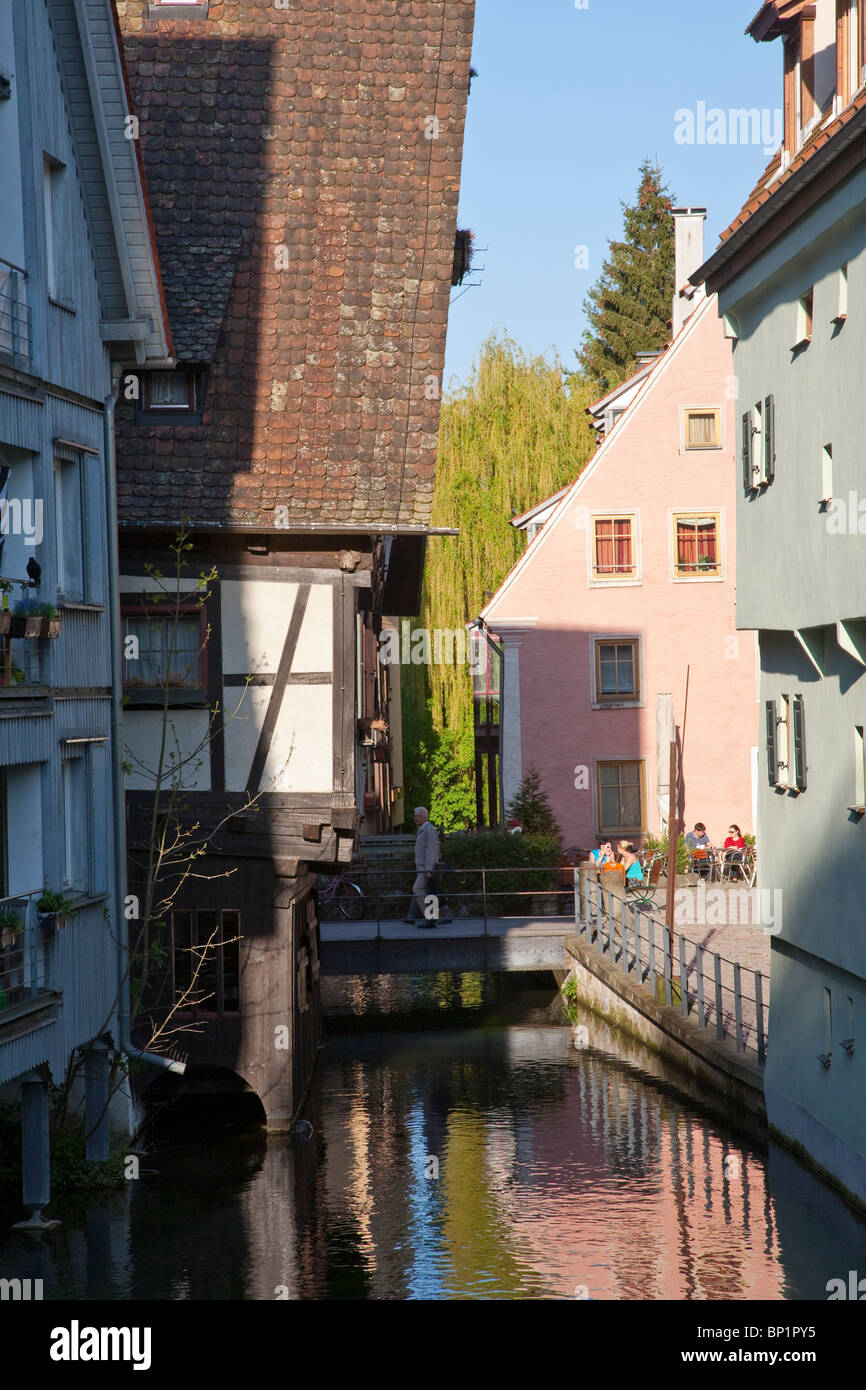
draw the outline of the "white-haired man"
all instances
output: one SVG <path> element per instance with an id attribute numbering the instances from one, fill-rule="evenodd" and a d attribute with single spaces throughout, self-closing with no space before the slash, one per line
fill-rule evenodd
<path id="1" fill-rule="evenodd" d="M 418 830 L 415 845 L 415 859 L 416 875 L 413 885 L 413 896 L 410 914 L 404 921 L 426 928 L 435 928 L 438 921 L 447 922 L 452 918 L 439 916 L 437 891 L 439 883 L 434 872 L 440 860 L 440 849 L 437 831 L 430 821 L 427 808 L 420 806 L 414 809 L 414 820 Z M 425 915 L 426 898 L 432 895 L 436 898 L 432 919 Z"/>

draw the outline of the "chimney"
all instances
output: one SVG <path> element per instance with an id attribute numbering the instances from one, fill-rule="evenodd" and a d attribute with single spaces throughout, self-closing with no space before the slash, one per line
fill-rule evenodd
<path id="1" fill-rule="evenodd" d="M 699 291 L 688 284 L 689 278 L 704 262 L 704 223 L 706 216 L 706 208 L 677 208 L 672 210 L 675 235 L 675 284 L 673 306 L 672 338 L 676 337 L 695 307 L 695 296 L 704 294 L 703 286 Z"/>

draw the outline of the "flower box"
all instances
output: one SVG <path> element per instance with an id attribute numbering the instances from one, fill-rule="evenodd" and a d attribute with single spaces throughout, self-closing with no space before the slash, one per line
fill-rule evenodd
<path id="1" fill-rule="evenodd" d="M 48 621 L 40 616 L 29 616 L 12 614 L 9 632 L 11 637 L 17 639 L 35 639 L 41 637 L 43 624 Z"/>

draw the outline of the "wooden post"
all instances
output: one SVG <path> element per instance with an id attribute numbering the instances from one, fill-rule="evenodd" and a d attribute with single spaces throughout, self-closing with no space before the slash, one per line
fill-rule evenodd
<path id="1" fill-rule="evenodd" d="M 668 838 L 666 897 L 665 908 L 665 936 L 664 951 L 670 962 L 670 973 L 673 974 L 673 926 L 678 834 L 678 808 L 677 753 L 676 741 L 672 741 L 670 745 Z"/>

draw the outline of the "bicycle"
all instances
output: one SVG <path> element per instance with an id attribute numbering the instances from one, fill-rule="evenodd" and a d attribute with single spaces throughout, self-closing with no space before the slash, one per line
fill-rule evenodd
<path id="1" fill-rule="evenodd" d="M 319 915 L 322 920 L 330 920 L 332 916 L 341 916 L 346 919 L 357 921 L 363 918 L 366 904 L 364 893 L 358 884 L 348 879 L 344 871 L 336 875 L 323 875 L 318 878 L 317 893 Z M 333 909 L 331 916 L 327 909 Z"/>

